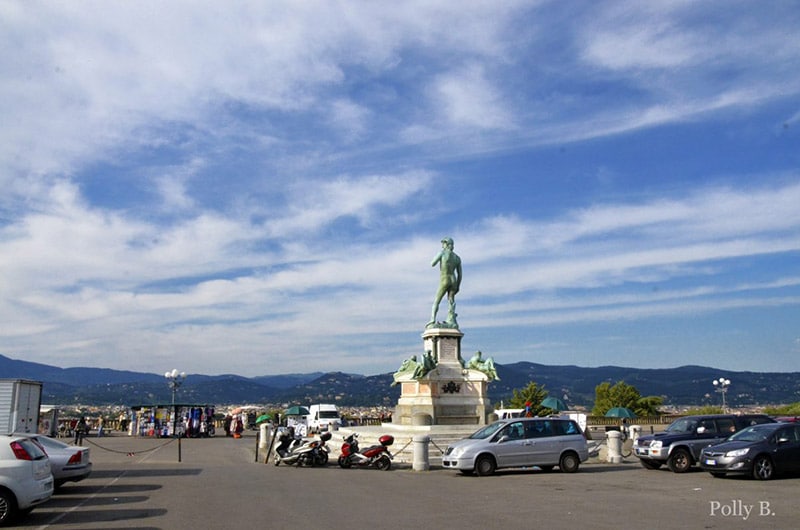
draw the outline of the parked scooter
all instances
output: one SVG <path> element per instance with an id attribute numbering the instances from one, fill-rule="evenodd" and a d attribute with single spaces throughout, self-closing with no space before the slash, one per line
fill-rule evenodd
<path id="1" fill-rule="evenodd" d="M 321 466 L 327 465 L 329 458 L 330 449 L 326 442 L 331 439 L 332 435 L 330 432 L 324 432 L 320 437 L 319 443 L 312 448 L 312 459 L 313 457 L 312 465 Z"/>
<path id="2" fill-rule="evenodd" d="M 281 431 L 278 438 L 278 443 L 274 453 L 274 464 L 277 466 L 283 463 L 289 465 L 295 464 L 299 466 L 308 465 L 325 465 L 328 460 L 328 454 L 325 443 L 331 437 L 330 433 L 326 433 L 319 439 L 305 439 L 295 435 L 294 427 L 290 427 Z"/>
<path id="3" fill-rule="evenodd" d="M 375 466 L 378 470 L 390 470 L 393 456 L 388 449 L 394 442 L 394 437 L 390 435 L 384 435 L 379 438 L 379 444 L 371 446 L 363 450 L 359 450 L 358 437 L 357 433 L 353 433 L 345 438 L 341 450 L 341 454 L 338 459 L 339 466 L 343 468 L 349 468 L 354 465 L 361 467 Z"/>

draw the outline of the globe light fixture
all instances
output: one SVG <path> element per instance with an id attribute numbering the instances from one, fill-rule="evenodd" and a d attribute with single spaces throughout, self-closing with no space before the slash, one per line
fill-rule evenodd
<path id="1" fill-rule="evenodd" d="M 722 404 L 723 412 L 727 411 L 726 402 L 726 396 L 728 389 L 729 385 L 731 384 L 731 380 L 721 377 L 712 381 L 716 392 L 720 393 L 722 397 Z"/>

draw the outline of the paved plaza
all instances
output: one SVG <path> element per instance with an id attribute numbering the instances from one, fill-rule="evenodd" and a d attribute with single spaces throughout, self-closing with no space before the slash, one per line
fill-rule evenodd
<path id="1" fill-rule="evenodd" d="M 69 485 L 22 521 L 21 527 L 45 529 L 125 529 L 322 528 L 380 529 L 385 528 L 545 528 L 552 529 L 603 528 L 723 529 L 734 528 L 798 528 L 800 477 L 761 482 L 743 478 L 717 479 L 700 470 L 678 476 L 666 470 L 646 471 L 632 457 L 622 464 L 588 463 L 576 474 L 549 473 L 533 470 L 515 470 L 484 478 L 464 476 L 435 467 L 425 472 L 415 472 L 406 464 L 386 472 L 370 469 L 340 469 L 334 463 L 339 448 L 333 447 L 331 465 L 325 468 L 296 468 L 255 462 L 256 437 L 250 433 L 243 438 L 186 439 L 181 442 L 181 463 L 178 462 L 178 444 L 175 440 L 131 438 L 123 435 L 88 439 L 94 464 L 93 476 L 82 482 Z"/>

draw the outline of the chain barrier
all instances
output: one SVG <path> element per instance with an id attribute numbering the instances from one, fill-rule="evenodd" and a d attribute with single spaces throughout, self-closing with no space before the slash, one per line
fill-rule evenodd
<path id="1" fill-rule="evenodd" d="M 394 452 L 393 454 L 398 454 L 403 452 L 413 441 L 413 439 L 409 439 L 408 443 L 400 449 Z"/>
<path id="2" fill-rule="evenodd" d="M 430 439 L 430 443 L 438 450 L 439 450 L 442 455 L 446 454 L 445 453 L 445 450 L 441 449 L 433 440 L 434 439 Z"/>
<path id="3" fill-rule="evenodd" d="M 136 451 L 132 451 L 116 450 L 105 447 L 95 442 L 91 441 L 91 439 L 85 437 L 81 439 L 80 443 L 87 443 L 99 449 L 112 453 L 120 454 L 124 454 L 130 457 L 134 456 L 138 454 L 143 454 L 158 450 L 174 442 L 178 438 L 171 438 L 167 441 L 157 446 L 148 449 Z"/>

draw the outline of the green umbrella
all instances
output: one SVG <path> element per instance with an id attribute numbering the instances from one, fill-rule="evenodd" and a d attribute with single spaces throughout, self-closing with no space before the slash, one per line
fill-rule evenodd
<path id="1" fill-rule="evenodd" d="M 625 418 L 636 418 L 636 414 L 630 409 L 625 407 L 615 407 L 607 411 L 605 415 L 606 417 Z"/>
<path id="2" fill-rule="evenodd" d="M 540 405 L 547 408 L 557 411 L 567 410 L 567 406 L 561 399 L 554 397 L 547 397 L 542 401 Z"/>
<path id="3" fill-rule="evenodd" d="M 292 406 L 285 411 L 283 415 L 290 416 L 301 416 L 310 414 L 309 410 L 305 407 L 301 406 Z"/>
<path id="4" fill-rule="evenodd" d="M 256 420 L 256 424 L 259 424 L 266 421 L 271 420 L 271 415 L 267 414 L 261 414 Z"/>

